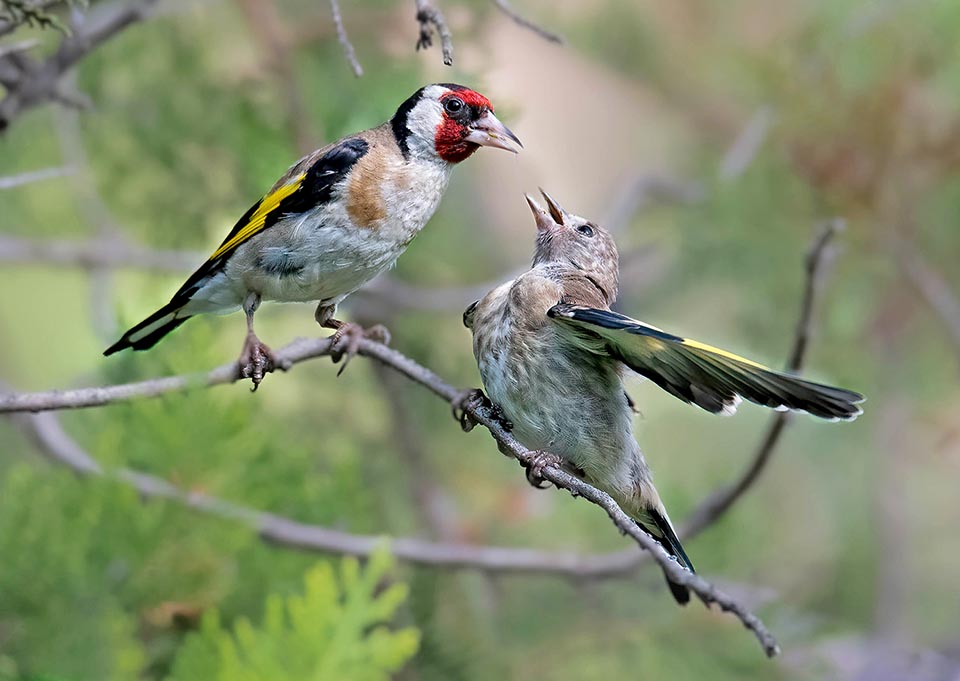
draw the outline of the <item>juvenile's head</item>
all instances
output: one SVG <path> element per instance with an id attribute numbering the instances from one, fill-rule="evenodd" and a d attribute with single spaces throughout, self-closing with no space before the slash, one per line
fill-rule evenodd
<path id="1" fill-rule="evenodd" d="M 558 264 L 576 269 L 592 280 L 597 287 L 603 290 L 609 302 L 616 298 L 618 289 L 619 259 L 617 248 L 611 234 L 600 226 L 581 217 L 567 213 L 554 199 L 541 189 L 541 193 L 547 203 L 548 211 L 544 211 L 531 196 L 524 195 L 535 217 L 538 232 L 533 265 L 548 264 Z"/>
<path id="2" fill-rule="evenodd" d="M 448 163 L 458 163 L 469 157 L 481 146 L 494 147 L 517 153 L 522 146 L 517 137 L 493 114 L 493 106 L 486 97 L 464 86 L 453 84 L 433 84 L 420 89 L 404 102 L 391 120 L 391 125 L 398 144 L 406 157 L 438 158 Z"/>

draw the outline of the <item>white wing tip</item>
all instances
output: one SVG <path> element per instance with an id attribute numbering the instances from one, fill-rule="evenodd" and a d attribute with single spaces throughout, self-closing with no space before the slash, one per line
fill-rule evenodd
<path id="1" fill-rule="evenodd" d="M 720 413 L 725 416 L 731 416 L 735 415 L 739 406 L 743 400 L 739 395 L 735 394 L 732 399 L 724 402 Z"/>

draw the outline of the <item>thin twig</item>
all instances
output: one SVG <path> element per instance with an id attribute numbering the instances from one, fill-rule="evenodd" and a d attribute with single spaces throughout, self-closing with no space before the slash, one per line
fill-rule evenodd
<path id="1" fill-rule="evenodd" d="M 416 45 L 417 50 L 429 48 L 433 43 L 433 32 L 436 28 L 440 38 L 443 61 L 445 65 L 450 66 L 453 62 L 453 51 L 452 36 L 443 14 L 430 0 L 415 0 L 416 8 L 416 18 L 419 24 L 419 35 Z"/>
<path id="2" fill-rule="evenodd" d="M 342 17 L 339 4 L 339 0 L 330 0 L 332 13 L 338 39 L 343 49 L 347 59 L 356 77 L 361 77 L 363 74 L 363 69 L 357 58 L 354 47 L 350 41 L 345 28 Z"/>
<path id="3" fill-rule="evenodd" d="M 564 44 L 565 40 L 562 36 L 547 29 L 518 13 L 513 7 L 508 0 L 493 0 L 494 5 L 518 25 L 531 31 L 548 41 L 558 44 Z"/>
<path id="4" fill-rule="evenodd" d="M 97 240 L 81 241 L 59 241 L 30 239 L 0 234 L 0 263 L 54 265 L 78 267 L 86 269 L 109 268 L 113 269 L 128 268 L 164 272 L 190 272 L 206 258 L 202 252 L 157 250 L 128 245 L 122 242 Z"/>
<path id="5" fill-rule="evenodd" d="M 754 484 L 768 464 L 785 428 L 791 420 L 790 412 L 779 412 L 771 418 L 768 428 L 747 467 L 735 481 L 713 493 L 696 507 L 681 526 L 680 533 L 683 538 L 689 538 L 698 534 L 731 508 L 744 493 Z M 813 313 L 822 281 L 825 275 L 825 262 L 829 260 L 830 244 L 835 235 L 845 227 L 843 219 L 835 218 L 824 223 L 808 251 L 805 261 L 805 287 L 792 347 L 786 367 L 789 372 L 798 372 L 802 369 L 813 326 Z"/>

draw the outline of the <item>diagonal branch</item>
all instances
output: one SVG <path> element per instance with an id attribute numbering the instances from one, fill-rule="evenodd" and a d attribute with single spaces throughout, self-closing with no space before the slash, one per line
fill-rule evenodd
<path id="1" fill-rule="evenodd" d="M 604 509 L 617 527 L 648 552 L 673 582 L 686 586 L 708 606 L 715 603 L 724 611 L 733 613 L 757 637 L 769 657 L 780 652 L 775 640 L 759 619 L 733 599 L 699 576 L 685 570 L 627 516 L 609 495 L 555 467 L 546 467 L 540 476 L 558 487 L 589 500 Z M 0 411 L 17 412 L 96 406 L 196 387 L 217 385 L 239 380 L 239 373 L 236 363 L 230 363 L 203 375 L 170 377 L 117 386 L 5 396 L 0 397 Z M 304 526 L 272 516 L 267 516 L 202 495 L 186 494 L 168 483 L 136 472 L 120 472 L 121 479 L 134 483 L 143 493 L 174 498 L 200 509 L 234 517 L 256 524 L 262 535 L 264 519 L 276 521 L 268 538 L 285 537 L 288 544 L 296 544 L 306 536 L 328 536 L 329 529 Z M 389 347 L 363 338 L 359 344 L 358 353 L 387 365 L 450 403 L 455 401 L 463 394 L 432 371 Z M 504 451 L 508 451 L 523 464 L 530 465 L 534 455 L 523 447 L 503 426 L 489 407 L 469 405 L 464 410 L 475 421 L 485 426 Z M 278 364 L 287 368 L 300 361 L 330 354 L 332 343 L 326 339 L 297 339 L 276 353 Z"/>
<path id="2" fill-rule="evenodd" d="M 566 42 L 563 37 L 541 26 L 517 12 L 517 11 L 508 0 L 493 0 L 494 5 L 504 14 L 518 25 L 533 32 L 547 41 L 562 45 Z"/>
<path id="3" fill-rule="evenodd" d="M 339 4 L 339 0 L 330 0 L 332 13 L 338 39 L 344 51 L 346 57 L 356 77 L 361 77 L 363 74 L 363 69 L 357 58 L 354 47 L 350 40 L 345 28 Z"/>
<path id="4" fill-rule="evenodd" d="M 772 417 L 768 428 L 748 466 L 735 481 L 713 493 L 694 510 L 683 524 L 680 531 L 681 537 L 688 538 L 694 536 L 713 523 L 731 507 L 757 480 L 769 462 L 783 432 L 791 419 L 791 412 L 779 412 Z M 837 233 L 845 228 L 845 220 L 834 218 L 824 223 L 809 249 L 805 261 L 806 281 L 792 349 L 786 367 L 788 371 L 799 372 L 802 368 L 812 331 L 815 304 L 825 273 L 825 263 L 829 258 L 831 241 Z"/>

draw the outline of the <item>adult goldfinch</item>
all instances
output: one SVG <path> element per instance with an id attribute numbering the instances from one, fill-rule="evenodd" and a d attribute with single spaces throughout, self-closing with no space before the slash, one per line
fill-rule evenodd
<path id="1" fill-rule="evenodd" d="M 195 314 L 232 312 L 241 307 L 246 313 L 248 330 L 240 360 L 240 374 L 253 380 L 255 388 L 273 366 L 272 353 L 255 335 L 253 317 L 261 301 L 318 302 L 315 318 L 322 327 L 335 329 L 338 340 L 345 333 L 362 334 L 363 330 L 333 319 L 338 304 L 397 260 L 435 211 L 448 184 L 451 169 L 484 145 L 515 152 L 522 146 L 514 134 L 497 119 L 487 97 L 457 84 L 432 84 L 417 91 L 400 106 L 392 118 L 380 126 L 341 139 L 302 158 L 279 179 L 270 191 L 243 215 L 219 247 L 179 289 L 168 304 L 131 329 L 103 353 L 109 355 L 126 348 L 145 351 Z"/>
<path id="2" fill-rule="evenodd" d="M 621 380 L 627 368 L 640 373 L 674 396 L 714 413 L 733 413 L 742 398 L 767 407 L 803 411 L 822 418 L 850 420 L 860 414 L 861 394 L 780 373 L 728 352 L 666 332 L 609 310 L 618 293 L 618 253 L 611 235 L 598 225 L 566 212 L 544 192 L 549 214 L 528 196 L 539 229 L 533 267 L 518 278 L 502 285 L 466 309 L 463 322 L 473 332 L 473 348 L 486 392 L 511 423 L 516 437 L 527 448 L 559 456 L 558 463 L 613 496 L 628 514 L 684 566 L 693 570 L 652 480 L 652 474 L 632 433 L 633 409 Z M 684 586 L 669 584 L 677 602 L 686 603 L 690 595 Z"/>

